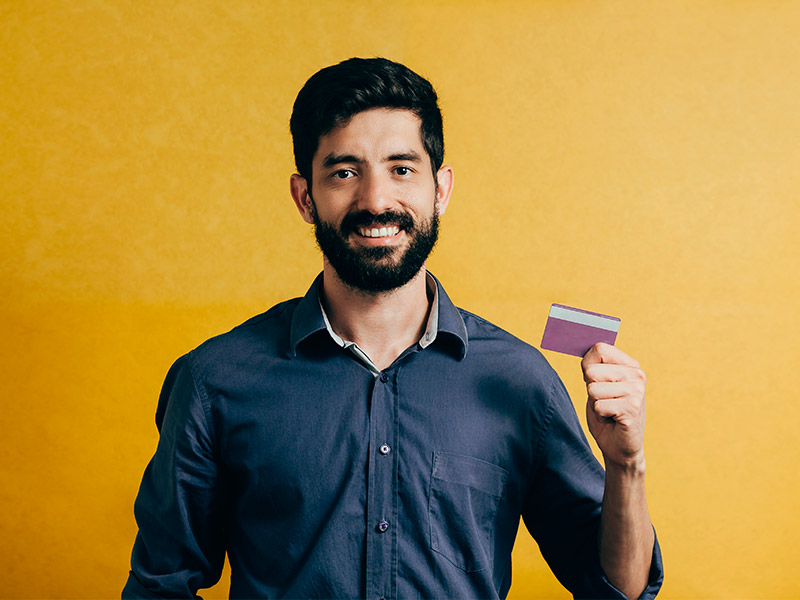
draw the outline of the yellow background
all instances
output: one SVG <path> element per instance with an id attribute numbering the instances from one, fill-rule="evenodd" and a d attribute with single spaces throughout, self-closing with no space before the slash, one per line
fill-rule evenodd
<path id="1" fill-rule="evenodd" d="M 447 160 L 456 171 L 456 188 L 431 265 L 455 301 L 538 346 L 550 302 L 564 303 L 622 317 L 619 346 L 640 360 L 648 374 L 648 498 L 667 564 L 662 598 L 799 598 L 798 410 L 800 119 L 800 3 L 757 1 L 344 1 L 0 1 L 0 6 L 0 307 L 2 406 L 0 417 L 0 597 L 115 597 L 124 583 L 135 527 L 131 509 L 141 474 L 155 447 L 154 406 L 166 370 L 177 356 L 281 300 L 303 294 L 321 264 L 310 229 L 298 218 L 287 191 L 293 167 L 288 122 L 294 95 L 314 70 L 353 55 L 392 57 L 433 79 L 445 113 Z M 515 553 L 513 598 L 566 598 L 523 529 Z M 546 352 L 571 392 L 581 415 L 584 397 L 577 359 Z M 227 575 L 208 597 L 225 597 Z"/>

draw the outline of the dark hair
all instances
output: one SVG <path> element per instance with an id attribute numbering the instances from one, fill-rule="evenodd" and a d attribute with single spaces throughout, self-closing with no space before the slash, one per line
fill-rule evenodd
<path id="1" fill-rule="evenodd" d="M 321 69 L 308 80 L 300 91 L 295 101 L 290 122 L 296 166 L 300 175 L 311 185 L 312 159 L 317 150 L 320 138 L 336 127 L 344 124 L 357 113 L 374 108 L 393 108 L 410 110 L 421 119 L 421 136 L 424 147 L 429 156 L 434 176 L 443 163 L 444 155 L 443 124 L 436 93 L 431 83 L 403 65 L 384 58 L 351 58 L 338 64 Z"/>

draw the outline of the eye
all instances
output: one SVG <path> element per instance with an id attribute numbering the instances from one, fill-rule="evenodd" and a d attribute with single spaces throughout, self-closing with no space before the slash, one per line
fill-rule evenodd
<path id="1" fill-rule="evenodd" d="M 348 179 L 356 175 L 354 172 L 348 169 L 341 169 L 332 173 L 331 176 L 336 179 Z"/>
<path id="2" fill-rule="evenodd" d="M 411 168 L 406 166 L 399 166 L 395 168 L 396 175 L 405 176 L 409 175 L 413 172 Z"/>

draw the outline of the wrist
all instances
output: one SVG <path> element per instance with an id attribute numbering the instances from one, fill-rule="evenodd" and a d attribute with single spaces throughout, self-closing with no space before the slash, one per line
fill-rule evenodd
<path id="1" fill-rule="evenodd" d="M 627 477 L 643 477 L 646 470 L 646 462 L 643 450 L 622 461 L 615 461 L 604 455 L 604 461 L 607 474 L 617 475 Z"/>

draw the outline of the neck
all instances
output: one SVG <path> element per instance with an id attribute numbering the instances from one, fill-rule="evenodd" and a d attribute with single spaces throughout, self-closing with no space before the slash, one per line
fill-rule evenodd
<path id="1" fill-rule="evenodd" d="M 356 343 L 370 358 L 380 370 L 387 369 L 406 348 L 419 341 L 424 332 L 430 308 L 427 292 L 426 271 L 424 267 L 404 286 L 387 292 L 370 293 L 354 289 L 343 283 L 326 261 L 323 278 L 323 303 L 333 330 L 343 339 Z"/>

